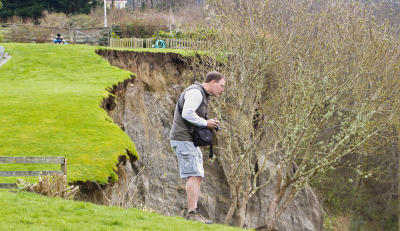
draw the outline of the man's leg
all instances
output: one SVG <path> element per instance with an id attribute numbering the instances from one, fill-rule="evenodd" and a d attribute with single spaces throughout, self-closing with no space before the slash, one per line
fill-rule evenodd
<path id="1" fill-rule="evenodd" d="M 203 178 L 201 177 L 196 177 L 197 179 L 197 189 L 196 187 L 197 191 L 197 195 L 196 200 L 195 206 L 196 204 L 196 208 L 197 210 L 198 199 L 200 194 L 201 184 Z"/>
<path id="2" fill-rule="evenodd" d="M 189 177 L 186 183 L 186 189 L 188 204 L 188 210 L 195 211 L 197 207 L 198 200 L 200 192 L 200 187 L 202 179 L 202 177 L 198 176 L 193 176 Z"/>
<path id="3" fill-rule="evenodd" d="M 194 176 L 190 176 L 192 177 L 189 177 L 186 183 L 186 189 L 188 205 L 188 210 L 191 211 L 196 211 L 199 193 L 199 177 L 201 180 L 201 177 Z"/>
<path id="4" fill-rule="evenodd" d="M 207 224 L 212 224 L 212 221 L 206 219 L 199 214 L 198 215 L 197 207 L 198 197 L 199 199 L 200 188 L 202 177 L 198 176 L 192 176 L 190 177 L 189 177 L 186 183 L 186 188 L 188 203 L 188 213 L 186 217 L 187 220 L 193 220 Z"/>

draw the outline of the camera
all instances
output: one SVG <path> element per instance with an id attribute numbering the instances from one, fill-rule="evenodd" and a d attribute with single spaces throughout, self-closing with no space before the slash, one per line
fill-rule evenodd
<path id="1" fill-rule="evenodd" d="M 215 129 L 216 131 L 220 131 L 221 127 L 220 129 L 220 126 L 216 126 Z"/>

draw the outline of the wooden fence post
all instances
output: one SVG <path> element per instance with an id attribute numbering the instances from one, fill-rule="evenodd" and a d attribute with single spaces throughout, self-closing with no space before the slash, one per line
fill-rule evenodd
<path id="1" fill-rule="evenodd" d="M 68 159 L 64 158 L 64 161 L 61 165 L 61 170 L 63 171 L 64 175 L 67 175 L 67 160 Z"/>

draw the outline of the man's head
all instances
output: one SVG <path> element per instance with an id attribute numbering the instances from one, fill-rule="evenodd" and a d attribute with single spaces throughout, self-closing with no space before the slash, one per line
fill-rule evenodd
<path id="1" fill-rule="evenodd" d="M 225 84 L 226 83 L 225 78 L 221 73 L 214 71 L 213 72 L 209 72 L 206 76 L 205 81 L 203 84 L 203 86 L 207 92 L 209 94 L 213 96 L 217 96 L 221 94 L 224 90 Z"/>

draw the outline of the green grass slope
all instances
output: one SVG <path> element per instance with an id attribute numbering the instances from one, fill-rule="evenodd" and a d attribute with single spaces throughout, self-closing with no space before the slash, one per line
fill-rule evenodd
<path id="1" fill-rule="evenodd" d="M 68 231 L 73 231 L 77 230 L 82 231 L 86 230 L 103 231 L 136 230 L 159 231 L 168 230 L 175 231 L 194 230 L 198 231 L 205 230 L 242 230 L 242 229 L 220 225 L 208 225 L 187 221 L 179 217 L 169 217 L 156 214 L 135 209 L 126 209 L 96 205 L 90 203 L 73 201 L 56 198 L 50 198 L 31 193 L 13 193 L 0 191 L 0 218 L 0 230 L 5 230 L 12 231 L 16 230 L 45 231 L 55 231 L 59 230 Z"/>
<path id="2" fill-rule="evenodd" d="M 105 183 L 109 177 L 116 178 L 114 170 L 119 155 L 125 155 L 127 149 L 136 155 L 135 146 L 128 136 L 115 125 L 105 111 L 99 106 L 103 98 L 108 95 L 107 88 L 130 77 L 130 72 L 112 66 L 94 52 L 97 47 L 80 45 L 24 44 L 1 44 L 12 57 L 0 70 L 0 156 L 65 156 L 68 161 L 68 182 L 94 180 L 100 183 Z M 1 165 L 1 169 L 15 169 L 15 166 L 7 166 Z"/>

